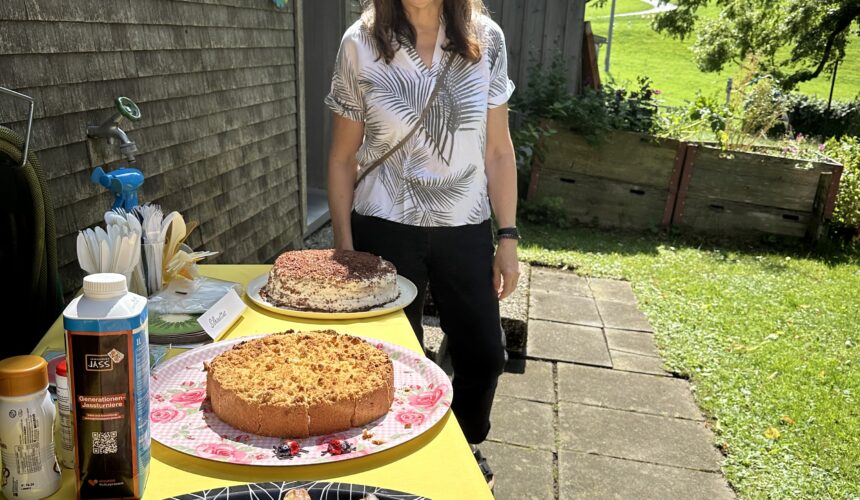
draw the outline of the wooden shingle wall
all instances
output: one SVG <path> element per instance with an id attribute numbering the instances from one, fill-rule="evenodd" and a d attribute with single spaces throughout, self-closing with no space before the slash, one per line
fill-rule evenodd
<path id="1" fill-rule="evenodd" d="M 207 262 L 265 262 L 300 239 L 303 230 L 299 186 L 299 140 L 295 0 L 290 0 L 286 9 L 278 10 L 270 0 L 74 0 L 17 0 L 0 2 L 0 85 L 32 96 L 36 101 L 32 144 L 46 172 L 57 218 L 59 258 L 66 293 L 80 286 L 81 275 L 76 261 L 75 240 L 78 230 L 99 223 L 112 201 L 105 189 L 89 182 L 93 166 L 120 160 L 117 146 L 107 146 L 104 140 L 86 141 L 86 124 L 103 121 L 113 113 L 113 99 L 122 94 L 139 103 L 144 119 L 120 125 L 138 145 L 137 167 L 147 176 L 140 200 L 160 203 L 166 212 L 178 209 L 187 219 L 201 222 L 189 241 L 191 247 L 222 252 Z M 0 102 L 0 124 L 24 132 L 23 109 L 5 101 Z"/>

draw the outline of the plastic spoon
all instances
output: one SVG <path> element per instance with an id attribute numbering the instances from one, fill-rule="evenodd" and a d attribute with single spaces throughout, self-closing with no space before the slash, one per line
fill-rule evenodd
<path id="1" fill-rule="evenodd" d="M 134 249 L 132 260 L 135 264 L 132 281 L 132 288 L 146 296 L 145 283 L 143 273 L 143 265 L 141 257 L 141 245 L 143 232 L 140 221 L 134 212 L 126 212 L 126 218 L 129 226 L 132 233 L 136 233 L 136 246 Z"/>
<path id="2" fill-rule="evenodd" d="M 89 274 L 94 274 L 94 266 L 92 254 L 89 248 L 86 237 L 83 232 L 79 232 L 76 243 L 78 259 L 79 264 L 83 270 Z"/>
<path id="3" fill-rule="evenodd" d="M 128 222 L 124 216 L 114 211 L 110 211 L 105 213 L 104 218 L 105 222 L 108 226 L 113 225 L 122 226 L 126 226 Z"/>
<path id="4" fill-rule="evenodd" d="M 175 211 L 168 214 L 164 219 L 161 224 L 160 235 L 160 241 L 167 242 L 167 237 L 174 220 L 178 217 L 182 217 Z"/>
<path id="5" fill-rule="evenodd" d="M 100 263 L 100 249 L 95 233 L 92 229 L 87 229 L 83 231 L 86 241 L 91 254 L 94 272 L 98 272 L 97 269 Z"/>
<path id="6" fill-rule="evenodd" d="M 109 247 L 111 250 L 111 259 L 110 263 L 111 267 L 110 272 L 118 273 L 119 267 L 119 261 L 121 246 L 121 228 L 116 225 L 107 225 L 108 243 Z"/>
<path id="7" fill-rule="evenodd" d="M 119 238 L 116 242 L 117 246 L 115 247 L 114 258 L 114 267 L 112 272 L 125 275 L 126 273 L 126 260 L 127 262 L 125 238 Z"/>

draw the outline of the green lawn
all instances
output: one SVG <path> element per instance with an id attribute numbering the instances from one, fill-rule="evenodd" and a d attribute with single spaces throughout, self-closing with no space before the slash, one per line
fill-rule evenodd
<path id="1" fill-rule="evenodd" d="M 650 28 L 651 15 L 616 18 L 611 61 L 611 76 L 620 83 L 635 82 L 638 76 L 649 76 L 663 93 L 666 104 L 677 105 L 694 98 L 698 89 L 707 95 L 724 95 L 727 77 L 737 78 L 740 70 L 737 66 L 725 70 L 721 73 L 703 73 L 697 68 L 690 50 L 691 40 L 682 42 L 657 33 Z M 847 57 L 838 71 L 834 99 L 852 100 L 860 94 L 860 42 L 855 41 L 849 45 Z M 593 32 L 603 36 L 608 35 L 609 5 L 597 9 L 590 2 L 586 14 L 586 19 L 592 20 Z M 830 86 L 830 74 L 824 74 L 816 80 L 802 84 L 799 88 L 802 92 L 827 98 Z M 649 9 L 649 5 L 639 0 L 618 0 L 615 12 L 629 12 Z M 700 11 L 703 18 L 719 16 L 719 8 L 710 7 Z M 603 59 L 606 49 L 602 47 L 600 57 L 600 68 L 603 72 Z"/>
<path id="2" fill-rule="evenodd" d="M 645 11 L 651 9 L 651 5 L 641 0 L 618 0 L 616 4 L 616 14 L 620 14 Z M 592 2 L 587 7 L 587 19 L 592 19 L 600 17 L 606 17 L 610 16 L 611 10 L 611 0 L 608 0 L 604 6 L 600 7 L 596 7 Z"/>
<path id="3" fill-rule="evenodd" d="M 711 419 L 719 444 L 727 453 L 723 472 L 742 498 L 857 498 L 860 493 L 860 267 L 860 254 L 833 260 L 807 255 L 802 251 L 779 251 L 756 248 L 725 250 L 701 244 L 684 244 L 680 239 L 605 232 L 582 228 L 562 230 L 526 225 L 521 257 L 531 262 L 571 268 L 582 275 L 630 279 L 642 307 L 654 327 L 658 345 L 671 370 L 692 379 L 698 403 Z"/>

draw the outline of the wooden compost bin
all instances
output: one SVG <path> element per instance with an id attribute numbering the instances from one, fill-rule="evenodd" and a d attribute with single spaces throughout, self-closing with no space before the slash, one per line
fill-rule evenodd
<path id="1" fill-rule="evenodd" d="M 688 145 L 671 225 L 696 232 L 733 236 L 764 234 L 818 239 L 824 222 L 832 216 L 843 166 L 836 163 L 824 161 L 819 162 L 786 158 L 759 153 L 739 152 L 725 152 L 715 147 Z"/>
<path id="2" fill-rule="evenodd" d="M 563 129 L 546 139 L 541 146 L 545 154 L 544 162 L 533 165 L 527 200 L 539 202 L 548 198 L 561 197 L 566 214 L 575 222 L 603 227 L 644 229 L 673 227 L 699 233 L 746 237 L 764 234 L 819 239 L 826 221 L 832 217 L 843 167 L 835 162 L 792 159 L 760 153 L 723 151 L 712 146 L 683 143 L 629 132 L 614 132 L 597 145 L 591 145 L 580 135 Z"/>
<path id="3" fill-rule="evenodd" d="M 562 197 L 567 215 L 575 222 L 603 227 L 616 227 L 641 230 L 664 226 L 670 222 L 674 207 L 677 186 L 686 145 L 673 140 L 660 140 L 641 134 L 615 131 L 597 145 L 591 145 L 581 136 L 568 130 L 559 130 L 547 139 L 543 145 L 545 156 L 543 164 L 534 164 L 527 200 L 538 201 L 553 197 Z"/>

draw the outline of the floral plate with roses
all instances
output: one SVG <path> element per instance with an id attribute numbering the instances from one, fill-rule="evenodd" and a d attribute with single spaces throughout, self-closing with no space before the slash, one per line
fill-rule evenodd
<path id="1" fill-rule="evenodd" d="M 363 339 L 388 353 L 394 365 L 395 400 L 386 415 L 364 426 L 328 435 L 289 440 L 252 434 L 239 430 L 220 420 L 212 410 L 206 397 L 206 374 L 203 365 L 238 343 L 261 336 L 233 339 L 199 347 L 172 358 L 158 367 L 152 375 L 150 386 L 150 425 L 152 438 L 172 449 L 201 458 L 237 464 L 267 466 L 309 465 L 351 459 L 383 451 L 408 441 L 431 429 L 448 412 L 453 394 L 447 375 L 432 361 L 404 347 L 370 338 Z"/>

